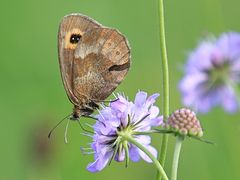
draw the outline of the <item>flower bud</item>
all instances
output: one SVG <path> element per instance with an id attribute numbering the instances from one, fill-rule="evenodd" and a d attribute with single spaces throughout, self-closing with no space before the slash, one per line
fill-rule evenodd
<path id="1" fill-rule="evenodd" d="M 200 122 L 197 118 L 195 113 L 191 110 L 186 108 L 182 108 L 178 110 L 177 110 L 173 113 L 170 116 L 167 120 L 165 127 L 166 128 L 178 134 L 186 136 L 194 136 L 199 138 L 203 136 L 203 133 L 202 128 Z"/>

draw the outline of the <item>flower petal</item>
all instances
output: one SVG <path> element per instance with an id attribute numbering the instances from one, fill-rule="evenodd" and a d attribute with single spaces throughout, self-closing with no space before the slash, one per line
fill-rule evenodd
<path id="1" fill-rule="evenodd" d="M 221 51 L 224 54 L 225 58 L 231 61 L 240 56 L 240 35 L 239 33 L 231 32 L 229 33 L 224 33 L 221 35 L 216 43 L 217 46 Z"/>
<path id="2" fill-rule="evenodd" d="M 125 152 L 122 148 L 122 150 L 116 154 L 115 159 L 116 161 L 120 162 L 124 161 L 125 157 Z"/>
<path id="3" fill-rule="evenodd" d="M 143 106 L 146 101 L 147 95 L 147 93 L 142 91 L 140 91 L 136 94 L 135 101 L 134 102 L 136 106 Z"/>
<path id="4" fill-rule="evenodd" d="M 121 112 L 125 111 L 126 107 L 127 107 L 126 103 L 122 102 L 118 100 L 113 102 L 110 104 L 110 107 L 115 110 L 121 111 Z"/>
<path id="5" fill-rule="evenodd" d="M 224 94 L 220 97 L 222 97 L 222 105 L 227 112 L 233 113 L 237 111 L 238 107 L 237 97 L 236 97 L 233 89 L 230 88 L 232 87 L 226 87 L 222 93 Z"/>
<path id="6" fill-rule="evenodd" d="M 100 171 L 106 166 L 110 159 L 113 153 L 114 152 L 110 152 L 106 153 L 106 154 L 102 156 L 98 156 L 98 157 L 95 161 L 91 163 L 87 166 L 87 170 L 91 172 L 96 172 Z"/>
<path id="7" fill-rule="evenodd" d="M 129 153 L 130 159 L 134 162 L 136 162 L 140 160 L 139 150 L 138 149 L 135 145 L 131 145 L 129 149 Z"/>
<path id="8" fill-rule="evenodd" d="M 163 116 L 159 116 L 159 117 L 152 119 L 151 120 L 151 126 L 161 126 L 159 125 L 163 124 Z"/>
<path id="9" fill-rule="evenodd" d="M 138 137 L 137 135 L 135 139 L 139 142 L 139 143 L 147 145 L 151 143 L 151 137 L 147 135 L 138 135 Z"/>
<path id="10" fill-rule="evenodd" d="M 152 163 L 152 161 L 143 151 L 139 149 L 139 153 L 143 160 L 149 163 Z M 157 158 L 157 150 L 153 147 L 149 145 L 144 147 L 149 151 L 150 151 L 151 155 L 152 153 L 154 157 Z"/>
<path id="11" fill-rule="evenodd" d="M 152 95 L 147 98 L 146 103 L 147 108 L 148 107 L 156 102 L 156 99 L 161 95 L 158 93 L 156 93 Z"/>
<path id="12" fill-rule="evenodd" d="M 192 74 L 188 74 L 180 81 L 179 88 L 183 93 L 185 93 L 190 91 L 194 91 L 199 85 L 205 81 L 209 80 L 208 79 L 208 76 L 206 74 L 202 73 L 190 73 Z"/>
<path id="13" fill-rule="evenodd" d="M 152 106 L 149 111 L 150 111 L 149 119 L 150 118 L 156 118 L 159 113 L 159 108 L 156 106 Z"/>

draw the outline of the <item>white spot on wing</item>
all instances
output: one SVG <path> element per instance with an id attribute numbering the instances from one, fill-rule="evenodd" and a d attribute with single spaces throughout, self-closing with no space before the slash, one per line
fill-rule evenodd
<path id="1" fill-rule="evenodd" d="M 94 46 L 87 46 L 83 45 L 85 46 L 81 46 L 75 50 L 75 57 L 77 58 L 81 57 L 79 58 L 84 59 L 88 54 L 93 53 L 97 54 L 98 52 L 98 48 L 97 48 Z"/>

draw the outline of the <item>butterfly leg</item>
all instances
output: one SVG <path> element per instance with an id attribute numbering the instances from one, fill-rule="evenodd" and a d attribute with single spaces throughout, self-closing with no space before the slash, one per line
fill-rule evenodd
<path id="1" fill-rule="evenodd" d="M 80 109 L 82 113 L 81 115 L 84 116 L 88 116 L 93 113 L 96 108 L 92 107 L 88 105 L 84 105 L 84 107 Z"/>
<path id="2" fill-rule="evenodd" d="M 99 103 L 111 103 L 116 101 L 120 99 L 118 98 L 117 98 L 113 100 L 94 100 L 92 99 L 91 101 L 96 104 L 96 102 Z"/>
<path id="3" fill-rule="evenodd" d="M 77 121 L 81 129 L 86 132 L 92 134 L 94 134 L 94 132 L 88 130 L 84 128 L 84 127 L 78 119 Z"/>
<path id="4" fill-rule="evenodd" d="M 99 109 L 99 106 L 95 101 L 91 100 L 88 105 L 89 105 L 89 107 L 93 108 L 95 111 L 95 109 Z"/>

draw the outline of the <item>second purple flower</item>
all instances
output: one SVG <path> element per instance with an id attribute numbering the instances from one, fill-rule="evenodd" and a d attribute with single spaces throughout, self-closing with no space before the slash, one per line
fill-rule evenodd
<path id="1" fill-rule="evenodd" d="M 239 109 L 239 105 L 237 92 L 237 88 L 240 84 L 240 34 L 232 32 L 223 34 L 218 39 L 210 41 L 203 41 L 197 48 L 197 49 L 190 54 L 185 68 L 185 74 L 184 78 L 180 81 L 180 89 L 182 94 L 183 104 L 194 108 L 198 111 L 204 113 L 208 112 L 211 109 L 216 106 L 221 106 L 228 112 L 234 112 Z"/>

